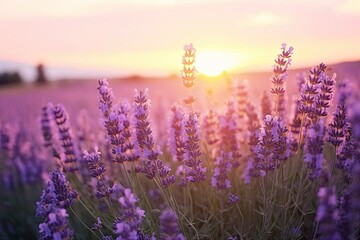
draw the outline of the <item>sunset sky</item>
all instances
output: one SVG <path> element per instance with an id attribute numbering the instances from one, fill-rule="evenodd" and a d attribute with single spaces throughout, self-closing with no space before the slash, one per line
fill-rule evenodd
<path id="1" fill-rule="evenodd" d="M 350 60 L 360 60 L 360 0 L 354 0 L 232 0 L 194 0 L 75 0 L 50 1 L 40 0 L 1 0 L 0 5 L 0 60 L 9 60 L 33 64 L 41 61 L 48 65 L 86 69 L 104 69 L 128 74 L 163 75 L 178 73 L 180 68 L 183 45 L 191 42 L 198 51 L 198 64 L 204 68 L 214 65 L 223 64 L 222 68 L 232 71 L 269 70 L 282 43 L 285 42 L 294 47 L 293 67 L 309 66 L 323 61 L 328 64 Z"/>

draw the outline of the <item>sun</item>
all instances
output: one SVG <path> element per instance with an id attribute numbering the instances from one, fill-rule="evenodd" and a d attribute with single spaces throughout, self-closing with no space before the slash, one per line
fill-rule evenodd
<path id="1" fill-rule="evenodd" d="M 195 64 L 198 71 L 201 74 L 212 77 L 220 75 L 224 71 L 232 70 L 232 69 L 236 68 L 239 64 L 239 58 L 240 57 L 235 54 L 227 52 L 213 51 L 202 52 L 198 51 L 197 54 L 196 62 Z"/>

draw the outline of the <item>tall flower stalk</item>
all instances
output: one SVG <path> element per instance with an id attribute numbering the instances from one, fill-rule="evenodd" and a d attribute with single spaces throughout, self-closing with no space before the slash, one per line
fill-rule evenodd
<path id="1" fill-rule="evenodd" d="M 271 78 L 272 85 L 271 92 L 272 93 L 274 94 L 276 98 L 275 103 L 275 114 L 279 117 L 284 121 L 285 101 L 285 87 L 284 82 L 288 74 L 287 71 L 288 68 L 291 64 L 291 57 L 293 53 L 293 47 L 289 47 L 289 49 L 288 50 L 285 43 L 283 43 L 281 48 L 282 52 L 278 56 L 276 60 L 275 58 L 275 63 L 276 63 L 273 67 L 273 75 Z"/>
<path id="2" fill-rule="evenodd" d="M 64 163 L 64 167 L 63 167 L 65 172 L 74 172 L 78 170 L 77 162 L 77 151 L 74 144 L 68 121 L 68 116 L 66 111 L 63 105 L 59 104 L 58 104 L 53 107 L 52 111 L 54 116 L 55 121 L 57 125 L 60 140 L 62 145 L 65 158 L 63 162 Z"/>

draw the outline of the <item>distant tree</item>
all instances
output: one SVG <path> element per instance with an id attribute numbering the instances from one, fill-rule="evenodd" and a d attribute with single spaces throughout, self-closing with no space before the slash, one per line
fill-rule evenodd
<path id="1" fill-rule="evenodd" d="M 37 75 L 36 79 L 36 83 L 41 84 L 45 84 L 48 80 L 45 75 L 44 70 L 44 65 L 41 63 L 39 63 L 36 67 Z"/>
<path id="2" fill-rule="evenodd" d="M 19 84 L 23 82 L 21 75 L 17 72 L 3 72 L 5 73 L 0 73 L 0 85 L 2 85 Z"/>

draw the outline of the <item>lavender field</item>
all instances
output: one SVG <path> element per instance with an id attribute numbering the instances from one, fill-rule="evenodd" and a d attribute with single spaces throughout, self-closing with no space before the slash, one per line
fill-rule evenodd
<path id="1" fill-rule="evenodd" d="M 216 77 L 200 76 L 196 70 L 197 50 L 190 44 L 184 46 L 183 56 L 179 56 L 179 76 L 141 79 L 107 79 L 53 82 L 43 85 L 12 86 L 0 89 L 0 239 L 119 239 L 159 239 L 163 240 L 206 239 L 360 239 L 360 107 L 359 100 L 360 62 L 329 65 L 320 62 L 306 69 L 292 69 L 292 58 L 299 52 L 283 43 L 267 72 L 247 74 L 223 74 Z"/>

